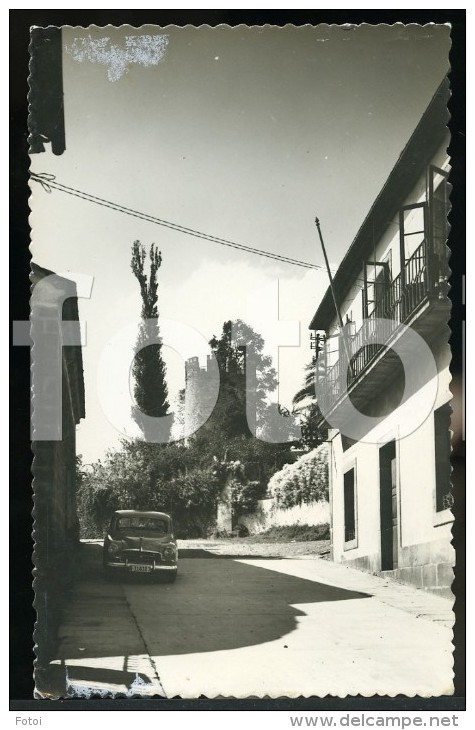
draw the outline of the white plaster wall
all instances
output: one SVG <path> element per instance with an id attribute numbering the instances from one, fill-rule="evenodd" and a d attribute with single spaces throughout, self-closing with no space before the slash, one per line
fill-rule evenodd
<path id="1" fill-rule="evenodd" d="M 340 439 L 334 439 L 335 458 L 332 462 L 333 470 L 332 474 L 333 484 L 332 498 L 333 502 L 333 545 L 334 557 L 336 561 L 348 560 L 378 553 L 380 544 L 379 489 L 379 449 L 375 444 L 362 443 L 356 444 L 345 452 L 341 450 Z M 355 504 L 356 520 L 356 542 L 350 547 L 345 548 L 344 531 L 344 501 L 343 474 L 351 468 L 355 468 L 355 478 L 356 500 Z M 335 473 L 335 460 L 339 467 Z"/>
<path id="2" fill-rule="evenodd" d="M 437 513 L 435 509 L 435 473 L 434 410 L 449 400 L 450 396 L 448 389 L 450 374 L 445 368 L 437 377 L 438 390 L 434 405 L 411 433 L 404 437 L 400 437 L 401 424 L 408 423 L 410 418 L 421 414 L 433 383 L 429 383 L 403 405 L 392 413 L 366 437 L 373 443 L 359 442 L 343 453 L 339 437 L 332 440 L 332 454 L 329 461 L 333 511 L 333 543 L 334 559 L 339 561 L 380 554 L 379 475 L 379 448 L 390 440 L 395 439 L 397 464 L 399 545 L 405 548 L 446 538 L 447 542 L 447 559 L 450 559 L 450 533 L 452 517 L 449 511 Z M 345 549 L 344 530 L 343 474 L 355 465 L 356 491 L 356 546 Z"/>
<path id="3" fill-rule="evenodd" d="M 399 442 L 399 456 L 398 460 L 400 495 L 400 512 L 399 516 L 401 545 L 406 546 L 424 542 L 432 539 L 434 506 L 435 474 L 434 432 L 433 417 L 429 417 L 420 427 L 417 431 Z"/>
<path id="4" fill-rule="evenodd" d="M 435 468 L 434 411 L 452 398 L 449 390 L 450 372 L 445 368 L 437 377 L 438 388 L 435 403 L 429 415 L 411 435 L 401 439 L 398 444 L 398 461 L 400 496 L 400 543 L 402 547 L 435 540 L 441 538 L 447 530 L 439 529 L 438 521 L 443 521 L 441 513 L 435 513 Z M 408 401 L 407 408 L 414 412 L 417 406 L 414 398 Z M 430 383 L 420 391 L 429 390 Z M 451 519 L 448 511 L 444 520 Z"/>
<path id="5" fill-rule="evenodd" d="M 269 499 L 259 500 L 257 509 L 254 514 L 240 517 L 238 523 L 246 526 L 251 534 L 258 534 L 274 526 L 301 524 L 316 525 L 328 523 L 330 519 L 329 503 L 326 501 L 319 501 L 283 509 L 278 508 L 273 497 Z"/>
<path id="6" fill-rule="evenodd" d="M 378 556 L 380 552 L 379 477 L 379 448 L 387 442 L 395 438 L 397 462 L 399 543 L 401 548 L 426 543 L 440 543 L 443 547 L 440 561 L 444 560 L 450 553 L 451 512 L 435 513 L 435 479 L 434 424 L 433 411 L 451 398 L 449 390 L 450 375 L 447 366 L 447 353 L 441 352 L 436 357 L 439 372 L 435 402 L 409 435 L 401 437 L 401 425 L 408 423 L 412 416 L 422 413 L 431 383 L 423 387 L 401 407 L 397 409 L 366 437 L 373 443 L 359 442 L 343 453 L 340 437 L 333 438 L 329 463 L 329 474 L 331 490 L 333 555 L 336 562 L 369 556 Z M 343 472 L 356 465 L 356 541 L 351 548 L 345 550 L 344 535 Z M 396 214 L 383 235 L 375 244 L 376 260 L 383 260 L 392 250 L 392 278 L 400 274 L 399 229 L 399 218 Z M 363 272 L 361 268 L 359 279 L 345 296 L 345 302 L 341 311 L 343 319 L 351 312 L 353 320 L 360 326 L 362 317 L 361 294 Z M 426 201 L 426 179 L 424 174 L 406 198 L 404 205 Z M 450 168 L 446 145 L 442 144 L 430 163 L 445 170 Z M 339 329 L 336 316 L 329 330 L 333 334 Z"/>

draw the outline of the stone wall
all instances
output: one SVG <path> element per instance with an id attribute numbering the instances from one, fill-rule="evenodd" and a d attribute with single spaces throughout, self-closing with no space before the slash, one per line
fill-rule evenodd
<path id="1" fill-rule="evenodd" d="M 231 485 L 232 477 L 228 477 L 227 481 L 218 500 L 217 509 L 216 530 L 220 533 L 230 533 L 234 526 L 233 521 L 232 498 Z"/>
<path id="2" fill-rule="evenodd" d="M 34 496 L 34 584 L 37 621 L 34 638 L 37 645 L 37 659 L 35 677 L 37 688 L 41 689 L 41 672 L 48 660 L 56 639 L 56 631 L 65 594 L 72 582 L 79 543 L 79 524 L 76 506 L 76 424 L 85 416 L 83 371 L 81 347 L 76 345 L 64 346 L 61 321 L 78 321 L 76 290 L 74 283 L 33 265 L 31 277 L 33 288 L 41 284 L 34 295 L 31 315 L 33 344 L 32 351 L 32 405 L 41 415 L 41 424 L 49 429 L 51 436 L 50 440 L 37 439 L 32 442 L 34 457 L 32 469 Z M 52 374 L 47 378 L 42 371 L 48 361 L 44 360 L 43 365 L 36 368 L 46 348 L 54 348 L 58 354 L 61 382 Z M 61 414 L 58 420 L 53 406 L 49 407 L 50 394 L 58 389 L 61 394 Z M 38 420 L 34 426 L 38 430 Z"/>
<path id="3" fill-rule="evenodd" d="M 330 522 L 330 509 L 327 497 L 328 491 L 328 471 L 327 466 L 328 452 L 326 444 L 321 444 L 319 447 L 301 455 L 295 462 L 286 465 L 272 476 L 268 484 L 268 490 L 269 498 L 259 500 L 256 511 L 252 514 L 239 517 L 236 522 L 245 526 L 252 535 L 265 531 L 274 526 L 286 526 L 298 524 L 305 525 L 318 525 Z M 283 502 L 295 502 L 302 499 L 301 504 L 295 504 L 290 507 L 284 506 Z"/>
<path id="4" fill-rule="evenodd" d="M 299 524 L 318 525 L 330 522 L 330 516 L 329 503 L 325 501 L 312 502 L 289 508 L 279 508 L 274 498 L 268 499 L 259 500 L 257 509 L 253 514 L 241 517 L 236 521 L 248 528 L 250 534 L 258 534 L 274 526 L 278 526 Z"/>

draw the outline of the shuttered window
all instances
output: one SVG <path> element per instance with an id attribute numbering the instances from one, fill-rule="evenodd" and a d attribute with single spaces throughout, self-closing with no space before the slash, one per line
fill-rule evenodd
<path id="1" fill-rule="evenodd" d="M 344 519 L 345 543 L 356 539 L 356 526 L 355 503 L 355 469 L 353 468 L 344 474 Z"/>

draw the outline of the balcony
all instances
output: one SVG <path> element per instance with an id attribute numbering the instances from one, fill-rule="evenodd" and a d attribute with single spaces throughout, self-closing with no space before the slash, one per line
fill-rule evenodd
<path id="1" fill-rule="evenodd" d="M 397 357 L 389 348 L 398 324 L 410 326 L 429 343 L 447 321 L 450 305 L 446 296 L 446 275 L 438 259 L 433 253 L 429 253 L 427 244 L 424 240 L 407 261 L 403 271 L 391 282 L 362 327 L 353 335 L 346 335 L 351 341 L 351 349 L 353 353 L 347 373 L 342 372 L 340 359 L 321 376 L 325 378 L 324 392 L 319 394 L 319 400 L 322 410 L 329 414 L 346 394 L 351 395 L 352 402 L 357 407 L 372 399 L 377 389 L 391 378 Z M 369 332 L 374 332 L 383 344 L 366 344 Z M 383 332 L 376 320 L 390 320 Z M 373 377 L 366 378 L 370 370 Z"/>

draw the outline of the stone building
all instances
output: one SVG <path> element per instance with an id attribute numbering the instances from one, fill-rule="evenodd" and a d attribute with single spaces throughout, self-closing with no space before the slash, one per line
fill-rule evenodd
<path id="1" fill-rule="evenodd" d="M 74 283 L 32 263 L 31 277 L 32 289 L 31 332 L 32 340 L 32 402 L 34 430 L 33 437 L 34 537 L 35 606 L 38 617 L 35 639 L 38 646 L 37 654 L 40 667 L 52 647 L 64 593 L 72 580 L 79 541 L 79 525 L 76 506 L 76 426 L 85 415 L 85 402 L 81 345 L 66 345 L 62 322 L 78 322 L 77 291 Z M 45 355 L 53 353 L 59 357 L 58 378 Z M 60 419 L 55 417 L 54 394 L 60 397 Z M 41 437 L 46 435 L 51 437 L 35 439 L 35 433 Z"/>
<path id="2" fill-rule="evenodd" d="M 329 437 L 333 559 L 372 572 L 380 572 L 431 591 L 449 595 L 453 576 L 454 552 L 451 545 L 450 438 L 450 361 L 448 319 L 451 307 L 447 294 L 448 267 L 446 242 L 449 187 L 448 180 L 449 169 L 447 120 L 448 84 L 444 80 L 421 119 L 365 219 L 333 279 L 343 325 L 344 337 L 329 288 L 309 325 L 321 342 L 317 388 L 320 405 L 330 426 Z M 411 372 L 405 371 L 394 349 L 406 347 L 406 357 L 411 357 L 411 348 L 405 345 L 399 324 L 403 323 L 426 343 L 430 356 L 418 359 Z M 357 431 L 355 409 L 371 419 L 361 433 Z M 405 390 L 409 380 L 416 382 L 413 391 Z"/>
<path id="3" fill-rule="evenodd" d="M 208 354 L 207 359 L 206 367 L 202 368 L 199 362 L 199 358 L 195 356 L 188 359 L 185 364 L 185 412 L 184 417 L 186 433 L 191 434 L 199 428 L 211 413 L 216 402 L 217 395 L 216 384 L 219 383 L 219 374 L 217 362 L 215 358 Z"/>

